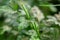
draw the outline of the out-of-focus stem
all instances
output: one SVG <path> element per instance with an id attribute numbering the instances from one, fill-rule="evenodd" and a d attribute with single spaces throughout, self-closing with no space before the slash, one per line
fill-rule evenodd
<path id="1" fill-rule="evenodd" d="M 30 19 L 29 11 L 28 10 L 23 3 L 22 1 L 20 4 L 20 7 L 25 11 L 26 15 L 27 18 Z"/>

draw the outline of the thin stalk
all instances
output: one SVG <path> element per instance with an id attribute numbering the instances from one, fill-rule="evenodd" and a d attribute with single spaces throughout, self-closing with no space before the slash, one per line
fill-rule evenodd
<path id="1" fill-rule="evenodd" d="M 20 7 L 25 11 L 26 15 L 27 18 L 30 19 L 29 11 L 28 10 L 23 3 L 22 1 L 20 4 Z"/>
<path id="2" fill-rule="evenodd" d="M 39 28 L 37 23 L 36 22 L 32 22 L 33 29 L 35 30 L 39 38 L 40 38 Z"/>

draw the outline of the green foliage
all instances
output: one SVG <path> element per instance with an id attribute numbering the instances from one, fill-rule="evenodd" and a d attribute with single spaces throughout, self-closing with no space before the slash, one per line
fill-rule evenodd
<path id="1" fill-rule="evenodd" d="M 58 10 L 55 6 L 50 6 L 53 5 L 53 4 L 49 2 L 46 0 L 47 1 L 37 0 L 0 0 L 0 40 L 59 40 L 60 38 L 59 39 L 60 35 L 60 22 L 59 17 L 60 19 L 60 14 L 56 14 L 55 16 L 55 12 L 59 11 Z M 53 17 L 52 15 L 53 13 Z"/>

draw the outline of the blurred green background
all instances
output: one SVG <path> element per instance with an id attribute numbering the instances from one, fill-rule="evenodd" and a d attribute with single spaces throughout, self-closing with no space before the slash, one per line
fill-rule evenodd
<path id="1" fill-rule="evenodd" d="M 60 0 L 0 0 L 0 40 L 60 40 Z"/>

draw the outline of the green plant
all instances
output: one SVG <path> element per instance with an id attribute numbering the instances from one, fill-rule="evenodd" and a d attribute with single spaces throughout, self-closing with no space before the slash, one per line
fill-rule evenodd
<path id="1" fill-rule="evenodd" d="M 0 40 L 59 40 L 60 38 L 59 34 L 60 36 L 60 21 L 59 17 L 60 19 L 60 14 L 56 14 L 55 12 L 56 12 L 60 9 L 58 9 L 54 6 L 52 6 L 54 5 L 46 0 L 45 1 L 39 0 L 0 0 Z"/>

